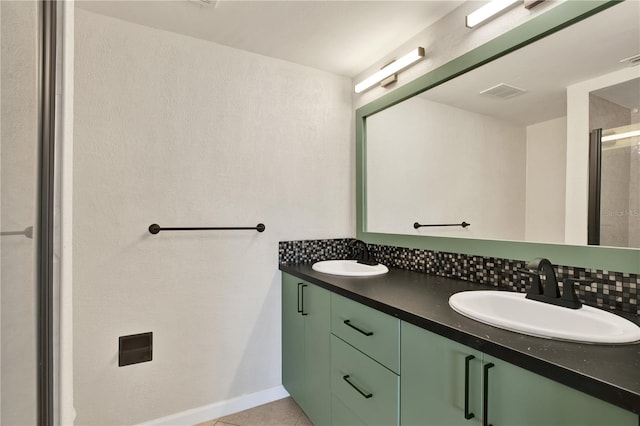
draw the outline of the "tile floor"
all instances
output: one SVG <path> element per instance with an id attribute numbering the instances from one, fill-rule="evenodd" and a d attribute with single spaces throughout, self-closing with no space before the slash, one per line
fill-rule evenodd
<path id="1" fill-rule="evenodd" d="M 292 398 L 288 397 L 227 416 L 202 423 L 195 426 L 313 426 L 310 421 L 298 406 Z"/>

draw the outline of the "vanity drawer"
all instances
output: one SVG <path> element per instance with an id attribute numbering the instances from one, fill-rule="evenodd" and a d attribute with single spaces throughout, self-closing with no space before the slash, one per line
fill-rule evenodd
<path id="1" fill-rule="evenodd" d="M 400 373 L 399 358 L 400 321 L 396 318 L 333 293 L 331 293 L 331 330 L 334 334 L 398 374 Z"/>
<path id="2" fill-rule="evenodd" d="M 399 418 L 399 376 L 332 334 L 331 339 L 331 387 L 333 396 L 342 402 L 344 407 L 348 407 L 347 413 L 351 413 L 367 425 L 397 425 Z M 340 414 L 344 416 L 345 412 L 339 413 L 340 404 L 334 409 L 334 414 Z"/>
<path id="3" fill-rule="evenodd" d="M 331 404 L 332 410 L 331 422 L 331 426 L 366 426 L 366 424 L 360 419 L 340 400 L 334 396 L 332 396 Z"/>

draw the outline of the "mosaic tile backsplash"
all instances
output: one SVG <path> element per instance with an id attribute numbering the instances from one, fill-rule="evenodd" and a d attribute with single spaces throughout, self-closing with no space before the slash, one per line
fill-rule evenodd
<path id="1" fill-rule="evenodd" d="M 368 246 L 375 254 L 377 260 L 391 268 L 403 269 L 464 280 L 472 282 L 504 288 L 523 293 L 528 284 L 528 279 L 516 271 L 525 268 L 526 261 L 468 255 L 372 244 Z M 554 265 L 559 282 L 565 278 L 577 278 L 588 282 L 576 285 L 576 292 L 580 300 L 588 305 L 639 315 L 638 290 L 640 286 L 640 275 L 559 265 Z M 291 263 L 306 263 L 331 259 L 347 259 L 351 255 L 348 245 L 350 238 L 340 239 L 289 241 L 279 242 L 279 260 L 280 264 Z"/>

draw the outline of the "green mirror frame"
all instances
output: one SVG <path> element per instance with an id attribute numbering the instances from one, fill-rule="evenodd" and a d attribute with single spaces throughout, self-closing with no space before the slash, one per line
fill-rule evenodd
<path id="1" fill-rule="evenodd" d="M 465 254 L 523 260 L 539 257 L 546 257 L 556 264 L 636 274 L 640 273 L 640 249 L 537 243 L 510 241 L 439 237 L 376 233 L 367 232 L 366 167 L 366 118 L 374 114 L 491 61 L 617 4 L 623 0 L 574 1 L 568 0 L 498 37 L 356 110 L 356 237 L 369 243 Z"/>

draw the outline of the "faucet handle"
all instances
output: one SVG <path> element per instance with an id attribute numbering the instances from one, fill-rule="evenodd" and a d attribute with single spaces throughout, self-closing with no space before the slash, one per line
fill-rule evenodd
<path id="1" fill-rule="evenodd" d="M 563 305 L 572 309 L 579 309 L 582 305 L 576 294 L 575 289 L 575 284 L 589 284 L 593 282 L 592 280 L 585 280 L 573 278 L 565 278 L 563 282 L 563 286 L 562 299 L 564 301 Z"/>
<path id="2" fill-rule="evenodd" d="M 362 254 L 362 248 L 361 243 L 364 244 L 361 240 L 356 239 L 352 239 L 348 241 L 347 246 L 349 249 L 349 257 L 353 257 L 355 260 L 359 260 L 361 258 Z"/>
<path id="3" fill-rule="evenodd" d="M 526 267 L 531 270 L 538 270 L 538 271 L 542 270 L 544 265 L 551 265 L 551 263 L 548 259 L 540 257 L 531 260 L 527 262 Z"/>
<path id="4" fill-rule="evenodd" d="M 534 294 L 538 295 L 542 294 L 542 290 L 540 278 L 539 274 L 540 273 L 522 269 L 518 269 L 517 272 L 524 274 L 532 278 L 531 284 L 528 290 L 527 289 L 527 294 Z"/>
<path id="5" fill-rule="evenodd" d="M 373 248 L 369 247 L 365 247 L 362 254 L 362 259 L 358 260 L 358 263 L 366 264 L 367 265 L 374 266 L 378 264 L 377 259 L 376 261 L 375 251 Z"/>
<path id="6" fill-rule="evenodd" d="M 560 293 L 556 276 L 552 263 L 547 258 L 536 258 L 529 261 L 525 266 L 530 269 L 535 270 L 544 275 L 544 297 L 550 299 L 560 299 Z"/>
<path id="7" fill-rule="evenodd" d="M 352 239 L 349 243 L 349 247 L 352 249 L 352 254 L 357 262 L 368 265 L 376 265 L 378 264 L 372 251 L 364 241 L 356 239 Z"/>

